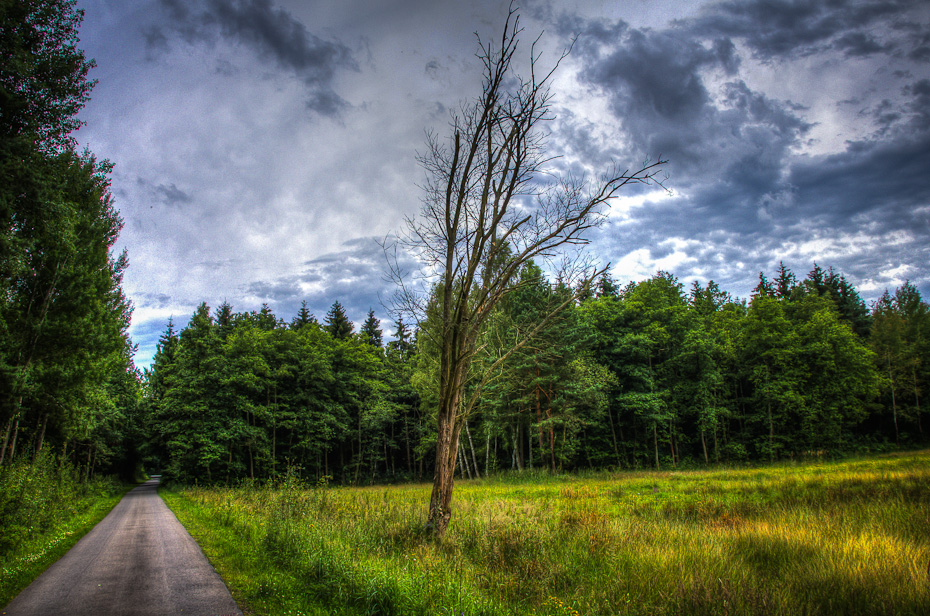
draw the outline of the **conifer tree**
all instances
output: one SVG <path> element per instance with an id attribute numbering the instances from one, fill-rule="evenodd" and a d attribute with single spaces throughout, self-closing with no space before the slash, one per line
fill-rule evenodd
<path id="1" fill-rule="evenodd" d="M 381 348 L 383 345 L 383 340 L 382 331 L 380 328 L 380 320 L 375 317 L 373 310 L 369 310 L 368 316 L 361 329 L 361 333 L 364 341 L 375 347 Z"/>
<path id="2" fill-rule="evenodd" d="M 395 329 L 394 340 L 388 342 L 387 346 L 388 350 L 394 350 L 400 355 L 403 361 L 406 361 L 412 353 L 415 346 L 413 340 L 413 336 L 408 327 L 404 322 L 402 316 L 399 316 L 395 322 Z"/>
<path id="3" fill-rule="evenodd" d="M 309 311 L 306 300 L 301 302 L 301 307 L 292 321 L 290 327 L 294 330 L 298 330 L 307 325 L 317 322 L 315 317 Z"/>
<path id="4" fill-rule="evenodd" d="M 354 329 L 353 323 L 348 320 L 344 309 L 339 301 L 335 301 L 327 314 L 324 322 L 325 324 L 324 328 L 333 338 L 343 340 L 348 338 L 352 333 Z"/>

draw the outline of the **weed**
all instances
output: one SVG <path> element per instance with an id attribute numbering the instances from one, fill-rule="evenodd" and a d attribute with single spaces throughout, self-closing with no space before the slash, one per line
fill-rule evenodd
<path id="1" fill-rule="evenodd" d="M 454 519 L 445 538 L 435 539 L 423 528 L 429 485 L 357 488 L 249 485 L 234 489 L 188 488 L 165 493 L 170 506 L 201 542 L 239 601 L 260 613 L 423 614 L 515 614 L 561 616 L 612 614 L 930 614 L 930 518 L 930 451 L 837 462 L 818 459 L 764 467 L 681 472 L 589 473 L 582 478 L 537 472 L 528 478 L 508 474 L 457 484 Z"/>

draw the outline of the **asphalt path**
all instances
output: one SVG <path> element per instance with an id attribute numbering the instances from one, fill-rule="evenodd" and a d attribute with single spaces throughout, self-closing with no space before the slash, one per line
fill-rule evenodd
<path id="1" fill-rule="evenodd" d="M 112 511 L 65 555 L 16 597 L 0 614 L 7 616 L 147 616 L 190 615 L 195 616 L 242 615 L 228 590 L 197 544 L 157 494 L 158 479 L 153 479 L 129 492 Z"/>

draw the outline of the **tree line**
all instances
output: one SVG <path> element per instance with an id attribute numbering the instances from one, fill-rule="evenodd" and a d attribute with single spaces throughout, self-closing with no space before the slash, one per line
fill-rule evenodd
<path id="1" fill-rule="evenodd" d="M 928 382 L 930 311 L 914 285 L 906 283 L 893 294 L 885 293 L 869 311 L 845 276 L 816 266 L 802 281 L 783 265 L 771 281 L 762 275 L 749 301 L 735 299 L 712 282 L 685 287 L 671 274 L 661 271 L 650 279 L 620 287 L 606 274 L 538 333 L 532 344 L 513 352 L 487 383 L 460 439 L 458 476 L 475 477 L 505 469 L 665 468 L 837 454 L 917 442 L 925 438 L 921 394 Z M 149 463 L 185 481 L 221 482 L 275 477 L 289 472 L 353 484 L 431 478 L 435 461 L 439 339 L 434 330 L 442 290 L 436 289 L 425 319 L 413 332 L 403 321 L 395 322 L 393 340 L 383 344 L 381 325 L 372 312 L 357 333 L 337 301 L 320 324 L 304 307 L 290 323 L 277 318 L 266 305 L 259 311 L 236 313 L 226 302 L 213 312 L 203 303 L 179 332 L 171 322 L 160 340 L 153 364 L 144 374 L 142 412 Z M 576 292 L 548 279 L 532 261 L 522 269 L 514 291 L 496 308 L 483 335 L 473 371 L 481 372 L 480 362 L 494 362 L 528 327 Z"/>
<path id="2" fill-rule="evenodd" d="M 85 477 L 96 469 L 107 470 L 136 466 L 130 415 L 138 406 L 141 390 L 127 333 L 131 307 L 121 288 L 122 275 L 128 264 L 126 254 L 114 255 L 111 250 L 123 225 L 109 193 L 110 162 L 97 160 L 89 151 L 79 151 L 72 134 L 82 123 L 76 118 L 95 83 L 86 77 L 94 64 L 77 47 L 79 26 L 84 16 L 72 0 L 46 1 L 0 2 L 0 290 L 0 466 L 18 456 L 35 460 L 50 443 L 64 457 L 80 463 Z"/>

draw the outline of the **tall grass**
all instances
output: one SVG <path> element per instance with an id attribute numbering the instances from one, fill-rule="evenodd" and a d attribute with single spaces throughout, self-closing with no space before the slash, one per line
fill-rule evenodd
<path id="1" fill-rule="evenodd" d="M 604 474 L 582 478 L 538 475 L 529 480 L 507 476 L 457 484 L 453 522 L 445 538 L 436 541 L 423 531 L 429 485 L 359 488 L 311 488 L 291 480 L 280 486 L 248 485 L 232 489 L 196 488 L 163 493 L 171 507 L 198 538 L 239 601 L 259 614 L 605 614 L 930 614 L 930 451 L 846 462 L 783 465 L 754 469 L 685 472 Z"/>
<path id="2" fill-rule="evenodd" d="M 0 468 L 0 606 L 4 606 L 44 570 L 58 559 L 111 510 L 129 487 L 110 477 L 99 477 L 84 481 L 78 469 L 50 454 L 44 452 L 34 461 L 21 458 Z"/>

